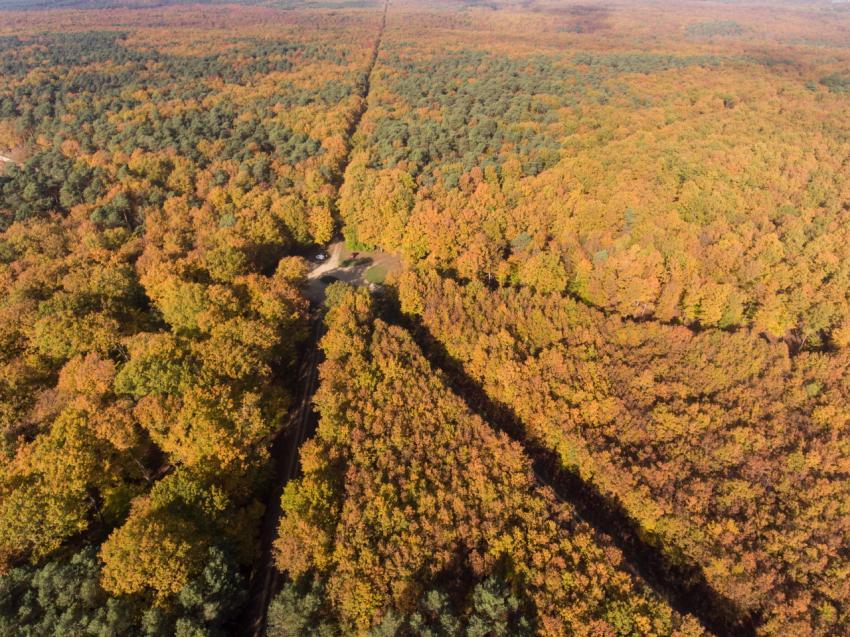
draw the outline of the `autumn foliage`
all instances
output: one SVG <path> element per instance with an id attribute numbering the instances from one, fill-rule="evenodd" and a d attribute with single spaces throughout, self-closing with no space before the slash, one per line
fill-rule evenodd
<path id="1" fill-rule="evenodd" d="M 702 635 L 698 623 L 675 613 L 624 570 L 619 553 L 605 538 L 577 519 L 570 506 L 556 502 L 550 490 L 536 487 L 529 465 L 520 448 L 492 430 L 443 384 L 439 374 L 431 369 L 407 333 L 372 316 L 368 294 L 350 291 L 342 293 L 327 315 L 328 330 L 321 343 L 327 358 L 321 369 L 321 388 L 315 398 L 321 417 L 318 434 L 302 448 L 303 478 L 289 484 L 283 497 L 284 516 L 276 545 L 278 565 L 295 579 L 313 573 L 325 578 L 328 601 L 345 634 L 362 633 L 392 612 L 410 612 L 428 587 L 439 581 L 453 582 L 458 597 L 474 582 L 495 574 L 506 579 L 514 590 L 519 590 L 541 635 L 623 634 Z"/>
<path id="2" fill-rule="evenodd" d="M 256 560 L 258 535 L 269 471 L 268 446 L 288 415 L 297 348 L 307 334 L 308 304 L 302 293 L 307 263 L 295 253 L 332 237 L 335 193 L 347 151 L 347 134 L 362 101 L 361 86 L 378 27 L 377 11 L 315 21 L 307 14 L 248 9 L 238 17 L 228 9 L 212 10 L 228 27 L 223 31 L 181 8 L 151 12 L 78 13 L 82 22 L 143 18 L 137 27 L 65 31 L 60 26 L 65 13 L 11 14 L 0 19 L 3 29 L 19 20 L 28 25 L 0 38 L 3 70 L 0 82 L 0 119 L 22 161 L 0 174 L 0 482 L 0 556 L 4 570 L 21 564 L 60 560 L 82 543 L 99 543 L 104 593 L 154 602 L 160 612 L 178 611 L 210 567 L 211 554 L 237 563 L 241 579 Z M 144 25 L 162 19 L 163 29 Z"/>
<path id="3" fill-rule="evenodd" d="M 535 3 L 535 12 L 523 13 L 505 2 L 504 11 L 465 11 L 447 28 L 416 3 L 406 2 L 391 14 L 366 115 L 357 137 L 357 160 L 350 164 L 339 207 L 350 239 L 404 254 L 409 261 L 490 283 L 569 293 L 606 312 L 702 327 L 750 327 L 770 337 L 813 348 L 846 345 L 850 313 L 847 303 L 850 255 L 841 236 L 848 223 L 847 96 L 833 70 L 847 64 L 846 42 L 833 30 L 828 40 L 822 29 L 848 24 L 846 10 L 826 17 L 813 8 L 776 10 L 768 19 L 755 8 L 740 8 L 740 23 L 712 22 L 702 7 L 686 3 L 659 16 L 656 7 L 630 3 L 613 12 L 602 6 L 559 8 L 556 3 Z M 835 58 L 819 57 L 800 44 L 816 38 Z M 658 23 L 656 33 L 646 34 L 647 25 Z"/>
<path id="4" fill-rule="evenodd" d="M 844 475 L 850 456 L 847 445 L 848 353 L 804 352 L 792 357 L 785 343 L 770 343 L 750 332 L 691 331 L 684 327 L 609 318 L 575 300 L 525 291 L 490 291 L 479 283 L 463 285 L 427 272 L 405 274 L 400 283 L 402 307 L 420 317 L 429 331 L 495 401 L 509 405 L 533 439 L 557 452 L 563 465 L 624 506 L 648 539 L 668 551 L 674 561 L 683 558 L 699 566 L 712 586 L 742 612 L 764 616 L 763 634 L 838 634 L 846 630 L 849 589 L 844 585 L 849 564 L 842 548 L 850 541 L 847 512 L 850 484 Z"/>
<path id="5" fill-rule="evenodd" d="M 276 513 L 270 448 L 280 450 L 296 395 L 309 337 L 324 312 L 318 432 L 300 451 L 302 475 L 285 486 L 274 555 L 282 576 L 269 612 L 268 637 L 337 636 L 700 635 L 710 626 L 730 626 L 765 637 L 828 637 L 850 633 L 850 61 L 850 12 L 842 1 L 568 3 L 561 0 L 239 0 L 234 3 L 131 0 L 67 0 L 30 11 L 17 0 L 0 0 L 0 583 L 0 634 L 215 635 L 237 631 L 251 571 L 262 572 L 260 531 Z M 344 240 L 350 252 L 381 250 L 404 270 L 357 281 L 375 295 L 331 284 L 325 306 L 315 302 L 341 265 L 310 275 L 308 259 Z M 608 536 L 555 496 L 536 470 L 541 451 L 629 527 L 629 540 Z M 679 573 L 694 573 L 714 605 L 664 591 L 692 589 Z M 496 410 L 518 430 L 513 443 L 493 428 Z M 658 570 L 634 559 L 634 547 L 664 558 Z M 481 410 L 458 385 L 495 408 Z"/>

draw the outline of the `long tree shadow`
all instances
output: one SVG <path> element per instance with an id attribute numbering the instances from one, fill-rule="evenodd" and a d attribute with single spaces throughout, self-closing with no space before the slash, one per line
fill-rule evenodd
<path id="1" fill-rule="evenodd" d="M 573 506 L 580 517 L 593 527 L 610 537 L 623 554 L 627 565 L 677 611 L 695 616 L 706 629 L 719 636 L 740 637 L 754 637 L 760 621 L 758 616 L 742 611 L 735 603 L 712 588 L 699 565 L 675 562 L 661 548 L 645 540 L 638 524 L 619 503 L 601 493 L 595 486 L 563 467 L 557 454 L 528 436 L 521 421 L 510 407 L 489 397 L 477 382 L 465 372 L 461 362 L 451 356 L 418 317 L 403 314 L 395 295 L 388 288 L 379 307 L 383 320 L 407 329 L 433 368 L 442 373 L 449 387 L 466 402 L 468 407 L 491 425 L 521 445 L 531 460 L 534 473 L 540 483 L 551 488 L 558 499 Z"/>

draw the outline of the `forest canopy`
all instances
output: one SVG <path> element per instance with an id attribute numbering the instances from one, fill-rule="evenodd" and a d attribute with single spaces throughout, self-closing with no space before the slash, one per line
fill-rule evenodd
<path id="1" fill-rule="evenodd" d="M 3 571 L 3 634 L 204 634 L 231 634 L 245 608 L 248 575 L 258 558 L 260 525 L 271 477 L 269 444 L 287 419 L 298 349 L 309 332 L 308 302 L 302 293 L 307 264 L 299 254 L 332 236 L 335 191 L 341 176 L 348 131 L 362 104 L 362 87 L 380 20 L 377 11 L 306 27 L 277 12 L 267 24 L 248 11 L 222 30 L 181 22 L 182 12 L 163 14 L 171 29 L 146 27 L 112 28 L 107 14 L 82 14 L 104 26 L 78 32 L 50 27 L 58 13 L 14 15 L 39 25 L 0 37 L 2 150 L 17 158 L 0 174 L 0 414 L 2 462 L 0 473 L 0 559 Z M 67 598 L 76 587 L 86 591 L 81 600 Z"/>
<path id="2" fill-rule="evenodd" d="M 0 635 L 332 637 L 671 636 L 828 637 L 850 633 L 850 58 L 850 4 L 820 0 L 733 3 L 534 0 L 43 0 L 0 0 Z"/>

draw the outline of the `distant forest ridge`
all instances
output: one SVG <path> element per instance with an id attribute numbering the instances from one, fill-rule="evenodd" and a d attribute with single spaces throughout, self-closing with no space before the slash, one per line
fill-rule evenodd
<path id="1" fill-rule="evenodd" d="M 375 7 L 381 4 L 376 0 L 214 0 L 0 0 L 0 10 L 34 10 L 57 9 L 109 9 L 113 8 L 146 9 L 182 5 L 253 5 L 284 9 L 350 9 Z"/>

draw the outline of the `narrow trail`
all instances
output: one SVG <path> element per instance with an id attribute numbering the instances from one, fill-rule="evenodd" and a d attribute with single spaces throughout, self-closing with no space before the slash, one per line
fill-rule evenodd
<path id="1" fill-rule="evenodd" d="M 273 545 L 281 513 L 281 495 L 286 484 L 297 475 L 299 467 L 298 450 L 305 439 L 312 434 L 316 424 L 316 416 L 312 408 L 312 398 L 317 382 L 320 353 L 318 342 L 321 336 L 322 324 L 321 317 L 316 317 L 313 322 L 310 340 L 306 343 L 299 370 L 297 400 L 290 424 L 279 433 L 273 442 L 270 451 L 274 467 L 274 481 L 269 493 L 261 530 L 261 556 L 251 575 L 249 585 L 250 595 L 247 615 L 243 633 L 252 637 L 262 637 L 265 633 L 268 606 L 280 585 L 280 575 L 274 564 Z"/>
<path id="2" fill-rule="evenodd" d="M 261 637 L 265 635 L 269 604 L 280 588 L 281 576 L 274 564 L 273 547 L 281 514 L 281 497 L 286 484 L 298 475 L 300 469 L 299 450 L 306 439 L 313 435 L 318 418 L 313 408 L 312 400 L 318 381 L 318 367 L 322 359 L 319 341 L 324 331 L 323 314 L 319 298 L 310 298 L 313 303 L 310 337 L 303 345 L 299 370 L 295 407 L 288 425 L 278 432 L 270 447 L 274 475 L 267 501 L 261 529 L 260 546 L 260 557 L 251 574 L 249 582 L 249 598 L 241 632 L 248 637 Z M 386 23 L 389 0 L 385 0 L 377 37 L 360 91 L 362 103 L 355 113 L 347 133 L 348 152 L 344 164 L 339 171 L 337 189 L 341 184 L 344 173 L 350 161 L 353 147 L 352 140 L 366 111 L 372 78 L 383 38 Z"/>
<path id="3" fill-rule="evenodd" d="M 344 163 L 338 174 L 337 192 L 342 184 L 345 172 L 350 162 L 353 149 L 353 139 L 360 125 L 362 118 L 368 107 L 368 100 L 371 90 L 372 77 L 380 51 L 386 24 L 389 4 L 389 0 L 385 0 L 378 34 L 362 84 L 360 94 L 363 99 L 350 124 L 346 134 L 347 152 Z"/>

